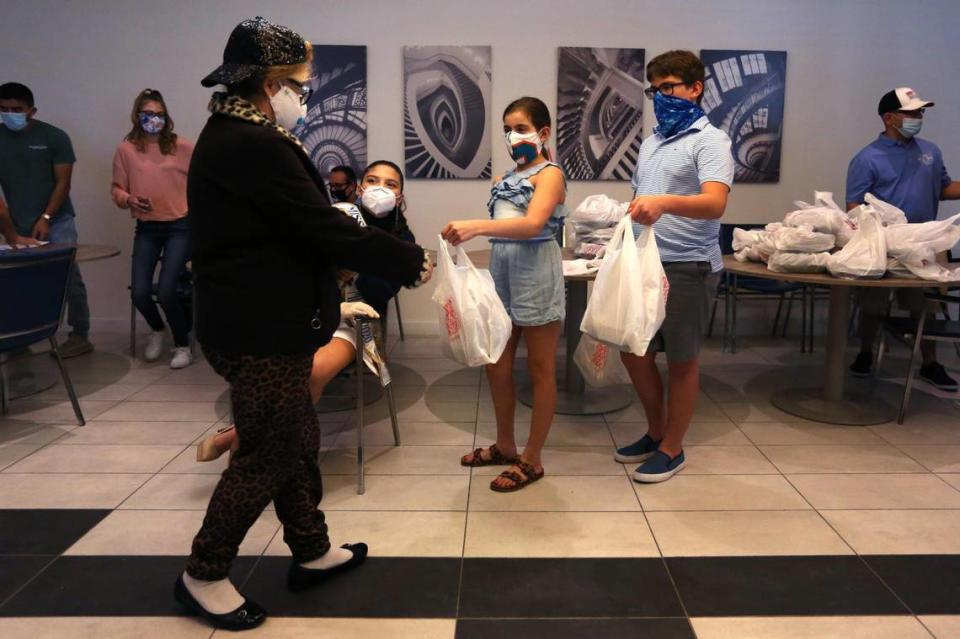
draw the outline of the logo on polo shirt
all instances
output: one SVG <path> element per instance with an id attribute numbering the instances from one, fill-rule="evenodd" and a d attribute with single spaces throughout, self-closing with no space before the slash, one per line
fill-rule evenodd
<path id="1" fill-rule="evenodd" d="M 932 153 L 924 153 L 919 156 L 919 162 L 925 166 L 929 166 L 933 165 L 934 161 L 934 157 Z"/>
<path id="2" fill-rule="evenodd" d="M 28 145 L 28 149 L 33 150 L 48 150 L 49 147 L 45 145 Z"/>

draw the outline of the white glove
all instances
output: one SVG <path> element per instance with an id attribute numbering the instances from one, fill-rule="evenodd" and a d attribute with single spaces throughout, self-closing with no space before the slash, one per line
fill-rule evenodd
<path id="1" fill-rule="evenodd" d="M 345 302 L 340 304 L 340 314 L 342 319 L 350 321 L 359 316 L 364 318 L 377 319 L 380 317 L 376 310 L 368 304 L 361 302 Z"/>

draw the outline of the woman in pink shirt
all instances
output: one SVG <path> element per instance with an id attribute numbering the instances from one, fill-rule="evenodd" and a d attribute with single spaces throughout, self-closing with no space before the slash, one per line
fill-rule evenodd
<path id="1" fill-rule="evenodd" d="M 157 263 L 161 262 L 157 296 L 173 335 L 174 347 L 170 368 L 184 368 L 192 362 L 188 341 L 189 316 L 177 296 L 178 286 L 186 274 L 186 264 L 190 256 L 190 236 L 186 196 L 187 173 L 194 144 L 173 133 L 174 125 L 161 94 L 154 89 L 145 89 L 136 98 L 131 115 L 133 127 L 116 150 L 113 162 L 112 198 L 118 207 L 129 210 L 133 218 L 137 220 L 133 254 L 131 293 L 133 302 L 153 331 L 144 352 L 146 361 L 154 361 L 160 357 L 164 342 L 165 326 L 153 297 L 153 277 Z"/>

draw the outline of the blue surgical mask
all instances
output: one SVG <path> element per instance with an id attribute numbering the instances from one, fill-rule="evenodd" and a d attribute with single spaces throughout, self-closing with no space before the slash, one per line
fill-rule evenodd
<path id="1" fill-rule="evenodd" d="M 18 113 L 4 112 L 0 114 L 0 118 L 5 126 L 12 131 L 19 131 L 23 129 L 27 126 L 28 122 L 27 114 L 23 113 Z"/>
<path id="2" fill-rule="evenodd" d="M 904 118 L 901 127 L 896 128 L 905 138 L 912 138 L 920 133 L 922 126 L 923 120 L 919 118 Z"/>
<path id="3" fill-rule="evenodd" d="M 679 97 L 664 95 L 658 91 L 654 97 L 654 110 L 658 125 L 654 131 L 667 139 L 687 129 L 697 120 L 704 116 L 705 112 L 694 102 Z"/>
<path id="4" fill-rule="evenodd" d="M 147 134 L 154 135 L 159 134 L 164 128 L 166 121 L 165 117 L 158 115 L 148 115 L 141 113 L 139 116 L 139 122 L 141 127 Z"/>

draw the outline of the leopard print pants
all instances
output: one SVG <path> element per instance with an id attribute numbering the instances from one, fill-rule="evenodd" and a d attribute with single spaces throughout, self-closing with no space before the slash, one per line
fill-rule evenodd
<path id="1" fill-rule="evenodd" d="M 203 524 L 193 542 L 186 573 L 197 579 L 214 580 L 226 578 L 239 546 L 248 531 L 272 499 L 284 530 L 284 540 L 290 548 L 296 562 L 302 563 L 321 557 L 330 547 L 324 515 L 317 507 L 323 495 L 318 460 L 320 437 L 319 424 L 309 395 L 309 380 L 312 364 L 312 354 L 263 356 L 224 354 L 204 348 L 204 353 L 216 372 L 229 382 L 233 414 L 240 445 L 212 495 Z"/>

